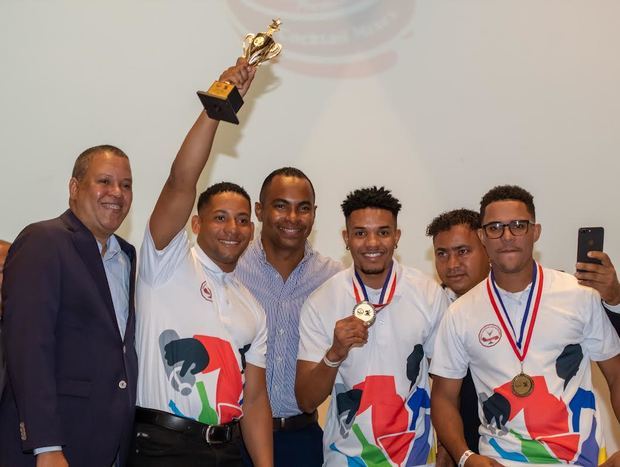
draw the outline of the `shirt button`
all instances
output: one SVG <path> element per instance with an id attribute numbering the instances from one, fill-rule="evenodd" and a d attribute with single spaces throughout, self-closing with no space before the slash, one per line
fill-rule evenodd
<path id="1" fill-rule="evenodd" d="M 281 328 L 278 330 L 278 334 L 281 335 L 285 334 L 284 333 L 284 329 L 282 328 Z"/>
<path id="2" fill-rule="evenodd" d="M 121 389 L 125 389 L 127 386 L 127 384 L 125 380 L 121 380 L 120 382 L 119 380 L 118 387 Z"/>
<path id="3" fill-rule="evenodd" d="M 277 356 L 276 359 L 277 362 L 282 362 L 282 358 L 281 356 Z"/>
<path id="4" fill-rule="evenodd" d="M 124 354 L 126 354 L 126 347 L 124 344 L 122 349 Z"/>

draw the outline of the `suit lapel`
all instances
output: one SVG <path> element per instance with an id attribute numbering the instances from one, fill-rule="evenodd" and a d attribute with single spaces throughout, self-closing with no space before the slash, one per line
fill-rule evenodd
<path id="1" fill-rule="evenodd" d="M 111 319 L 113 319 L 114 327 L 118 329 L 113 303 L 103 263 L 96 240 L 92 234 L 69 209 L 61 217 L 73 233 L 73 241 L 78 254 L 92 277 L 109 314 Z"/>

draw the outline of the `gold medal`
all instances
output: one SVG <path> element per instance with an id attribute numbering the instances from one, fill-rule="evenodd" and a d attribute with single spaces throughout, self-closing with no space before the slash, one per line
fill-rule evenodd
<path id="1" fill-rule="evenodd" d="M 528 375 L 522 372 L 521 372 L 512 379 L 511 384 L 512 393 L 518 397 L 525 397 L 529 396 L 532 392 L 534 387 L 534 382 L 532 378 Z"/>
<path id="2" fill-rule="evenodd" d="M 363 301 L 357 304 L 356 304 L 353 310 L 353 316 L 363 321 L 365 325 L 369 327 L 375 322 L 376 316 L 376 311 L 373 305 L 367 301 Z"/>

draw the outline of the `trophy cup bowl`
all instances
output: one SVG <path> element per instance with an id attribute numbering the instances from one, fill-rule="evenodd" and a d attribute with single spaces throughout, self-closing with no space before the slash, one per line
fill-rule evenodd
<path id="1" fill-rule="evenodd" d="M 198 91 L 197 93 L 209 117 L 216 120 L 223 120 L 235 124 L 239 123 L 237 113 L 243 104 L 243 100 L 239 92 L 235 86 L 228 82 L 216 80 L 206 92 L 202 91 Z M 277 56 L 282 51 L 282 46 L 273 39 L 273 34 L 278 31 L 281 24 L 280 19 L 274 19 L 266 32 L 254 34 L 247 34 L 243 43 L 243 56 L 251 66 L 258 66 L 267 61 Z"/>

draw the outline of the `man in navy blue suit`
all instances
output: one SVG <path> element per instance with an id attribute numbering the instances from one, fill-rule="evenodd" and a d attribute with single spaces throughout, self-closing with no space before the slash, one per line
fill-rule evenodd
<path id="1" fill-rule="evenodd" d="M 132 199 L 132 181 L 129 160 L 121 150 L 112 146 L 98 146 L 85 151 L 76 160 L 69 186 L 69 209 L 57 218 L 29 225 L 20 234 L 10 249 L 4 269 L 3 300 L 4 337 L 7 361 L 8 384 L 0 402 L 0 465 L 15 467 L 103 466 L 123 465 L 129 448 L 135 401 L 137 362 L 134 343 L 135 318 L 133 301 L 135 268 L 135 249 L 114 234 L 128 213 Z"/>

